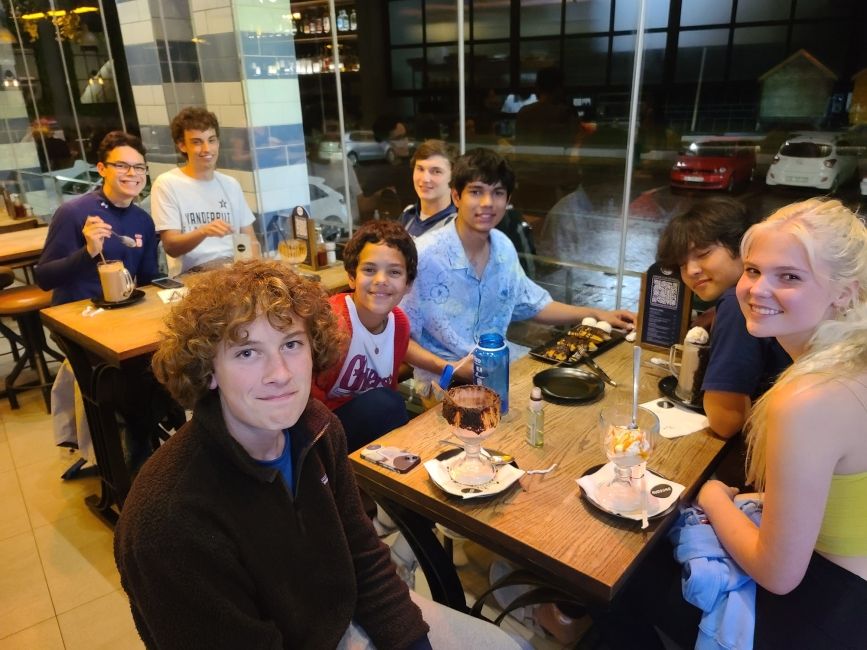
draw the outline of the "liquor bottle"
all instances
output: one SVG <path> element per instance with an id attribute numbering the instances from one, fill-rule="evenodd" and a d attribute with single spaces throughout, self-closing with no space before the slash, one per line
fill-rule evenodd
<path id="1" fill-rule="evenodd" d="M 349 18 L 347 14 L 345 9 L 341 9 L 339 12 L 336 20 L 337 24 L 337 28 L 338 32 L 343 32 L 348 31 L 349 27 Z"/>
<path id="2" fill-rule="evenodd" d="M 315 34 L 323 34 L 323 21 L 321 13 L 317 13 L 315 19 Z"/>
<path id="3" fill-rule="evenodd" d="M 349 18 L 349 27 L 350 31 L 357 31 L 357 16 L 354 7 L 351 11 Z"/>
<path id="4" fill-rule="evenodd" d="M 330 34 L 331 30 L 330 15 L 330 11 L 327 9 L 323 11 L 322 25 L 322 29 L 324 34 Z"/>
<path id="5" fill-rule="evenodd" d="M 302 30 L 304 34 L 310 34 L 310 23 L 309 19 L 308 14 L 302 14 Z"/>

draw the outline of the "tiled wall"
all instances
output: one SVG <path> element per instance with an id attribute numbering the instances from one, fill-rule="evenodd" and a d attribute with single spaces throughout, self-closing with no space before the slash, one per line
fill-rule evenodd
<path id="1" fill-rule="evenodd" d="M 185 105 L 203 105 L 216 114 L 221 124 L 220 170 L 238 179 L 250 204 L 259 219 L 258 230 L 262 233 L 275 222 L 275 215 L 299 204 L 309 205 L 309 193 L 299 91 L 295 67 L 294 41 L 288 31 L 289 2 L 261 3 L 257 0 L 118 0 L 118 9 L 135 101 L 153 177 L 171 168 L 178 160 L 168 127 L 171 117 Z M 277 240 L 267 237 L 269 249 Z"/>

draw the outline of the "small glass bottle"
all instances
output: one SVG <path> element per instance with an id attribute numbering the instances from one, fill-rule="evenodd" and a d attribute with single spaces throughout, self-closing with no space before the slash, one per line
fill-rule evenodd
<path id="1" fill-rule="evenodd" d="M 542 396 L 540 388 L 537 386 L 532 388 L 528 409 L 527 432 L 527 443 L 534 447 L 542 447 L 544 443 L 544 414 Z"/>
<path id="2" fill-rule="evenodd" d="M 327 256 L 324 239 L 322 233 L 321 227 L 317 225 L 315 228 L 316 234 L 316 261 L 318 267 L 324 267 L 327 263 Z"/>
<path id="3" fill-rule="evenodd" d="M 330 13 L 328 9 L 323 11 L 322 24 L 322 32 L 325 34 L 330 34 L 331 30 Z"/>
<path id="4" fill-rule="evenodd" d="M 353 8 L 350 13 L 349 18 L 349 27 L 350 31 L 357 31 L 357 17 L 356 10 Z"/>
<path id="5" fill-rule="evenodd" d="M 326 260 L 326 264 L 329 265 L 335 264 L 337 260 L 336 255 L 336 246 L 335 242 L 325 242 Z"/>

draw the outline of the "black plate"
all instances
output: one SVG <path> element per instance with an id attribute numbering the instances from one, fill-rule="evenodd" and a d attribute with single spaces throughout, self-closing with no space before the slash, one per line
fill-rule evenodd
<path id="1" fill-rule="evenodd" d="M 98 307 L 106 309 L 112 309 L 125 307 L 137 303 L 145 297 L 145 292 L 139 289 L 135 289 L 128 298 L 117 302 L 112 302 L 106 301 L 102 298 L 92 298 L 91 301 Z"/>
<path id="2" fill-rule="evenodd" d="M 598 400 L 604 393 L 604 382 L 594 374 L 580 369 L 560 366 L 560 367 L 548 369 L 536 374 L 533 379 L 534 385 L 538 386 L 545 397 L 554 401 L 576 403 L 586 403 Z"/>
<path id="3" fill-rule="evenodd" d="M 542 361 L 553 364 L 558 362 L 544 355 L 545 351 L 553 346 L 562 338 L 567 335 L 568 330 L 559 334 L 543 345 L 538 346 L 529 350 L 529 355 Z M 610 349 L 625 340 L 625 334 L 617 330 L 612 330 L 610 333 L 611 338 L 597 345 L 596 350 L 588 351 L 588 356 L 594 357 Z M 580 360 L 576 365 L 575 361 L 570 363 L 566 362 L 561 366 L 572 367 L 581 364 Z"/>
<path id="4" fill-rule="evenodd" d="M 582 497 L 589 503 L 599 510 L 610 516 L 627 521 L 636 521 L 613 512 L 591 498 L 579 484 Z M 655 520 L 665 516 L 677 507 L 680 499 L 676 499 L 669 507 L 662 511 L 651 516 L 648 516 L 648 520 Z M 596 472 L 604 466 L 604 464 L 599 464 L 591 467 L 582 474 L 582 477 Z"/>
<path id="5" fill-rule="evenodd" d="M 672 375 L 660 379 L 658 386 L 661 393 L 667 398 L 673 402 L 683 407 L 702 414 L 705 414 L 703 406 L 687 402 L 678 397 L 675 392 L 677 384 L 677 378 Z"/>

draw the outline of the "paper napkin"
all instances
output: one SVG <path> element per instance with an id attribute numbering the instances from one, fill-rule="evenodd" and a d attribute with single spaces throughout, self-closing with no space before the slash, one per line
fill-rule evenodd
<path id="1" fill-rule="evenodd" d="M 664 478 L 646 470 L 646 481 L 647 489 L 651 493 L 648 497 L 648 518 L 668 509 L 679 497 L 686 487 L 682 485 Z M 576 480 L 578 484 L 585 492 L 590 499 L 605 510 L 621 517 L 638 521 L 642 521 L 642 513 L 640 508 L 633 511 L 620 512 L 610 508 L 598 495 L 600 486 L 608 484 L 614 477 L 614 464 L 609 462 L 592 474 L 586 475 Z M 671 491 L 665 490 L 659 486 L 670 486 Z M 660 496 L 652 496 L 655 491 Z"/>
<path id="2" fill-rule="evenodd" d="M 658 397 L 640 405 L 658 415 L 660 423 L 660 434 L 666 438 L 674 438 L 686 435 L 706 428 L 709 424 L 706 416 L 676 404 L 665 397 Z M 660 406 L 660 404 L 671 405 L 666 407 Z"/>
<path id="3" fill-rule="evenodd" d="M 455 463 L 464 458 L 464 453 L 462 452 L 443 461 L 433 459 L 424 463 L 424 467 L 435 484 L 449 494 L 467 499 L 490 496 L 503 492 L 522 476 L 525 472 L 508 464 L 497 467 L 497 472 L 493 480 L 485 484 L 477 486 L 467 486 L 453 481 L 449 474 L 449 468 Z"/>

